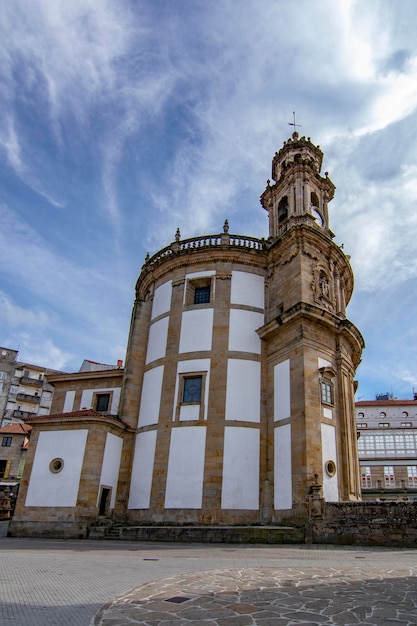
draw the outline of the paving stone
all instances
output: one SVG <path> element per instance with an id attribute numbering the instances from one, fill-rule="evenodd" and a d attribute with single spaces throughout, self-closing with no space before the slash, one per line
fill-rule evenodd
<path id="1" fill-rule="evenodd" d="M 111 542 L 27 540 L 0 540 L 0 623 L 12 626 L 89 626 L 119 626 L 223 626 L 235 624 L 241 626 L 305 626 L 309 624 L 335 626 L 411 626 L 417 623 L 417 568 L 416 551 L 410 550 L 314 546 L 280 547 L 260 546 L 214 546 L 150 544 Z M 181 604 L 174 598 L 190 598 Z M 150 556 L 158 561 L 146 561 Z M 356 560 L 358 555 L 367 559 Z"/>

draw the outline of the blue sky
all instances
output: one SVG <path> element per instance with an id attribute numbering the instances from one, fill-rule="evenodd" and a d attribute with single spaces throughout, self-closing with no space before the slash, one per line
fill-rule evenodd
<path id="1" fill-rule="evenodd" d="M 124 359 L 135 283 L 147 251 L 153 253 L 173 240 L 177 226 L 183 237 L 220 232 L 227 217 L 231 232 L 262 237 L 268 234 L 267 215 L 258 202 L 270 172 L 272 155 L 291 134 L 292 113 L 295 109 L 302 132 L 325 151 L 324 166 L 337 188 L 330 209 L 331 227 L 351 258 L 356 288 L 347 315 L 363 333 L 367 346 L 357 373 L 359 399 L 373 399 L 376 392 L 392 391 L 396 397 L 410 397 L 417 386 L 417 15 L 415 0 L 296 0 L 131 0 L 70 0 L 0 0 L 0 345 L 20 350 L 20 360 L 75 372 L 84 358 L 110 363 Z"/>

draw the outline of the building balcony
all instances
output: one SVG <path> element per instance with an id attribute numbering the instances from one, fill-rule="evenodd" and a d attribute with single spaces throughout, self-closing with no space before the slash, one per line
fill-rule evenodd
<path id="1" fill-rule="evenodd" d="M 28 411 L 16 410 L 14 410 L 12 414 L 12 417 L 24 419 L 32 416 L 36 415 L 36 413 Z"/>
<path id="2" fill-rule="evenodd" d="M 39 404 L 41 399 L 41 397 L 39 396 L 21 393 L 17 393 L 16 398 L 17 401 L 29 402 L 35 404 Z"/>
<path id="3" fill-rule="evenodd" d="M 30 385 L 39 388 L 43 387 L 42 386 L 44 381 L 39 379 L 26 376 L 24 376 L 20 378 L 20 383 L 23 385 Z"/>
<path id="4" fill-rule="evenodd" d="M 381 480 L 377 480 L 375 481 L 363 482 L 361 488 L 363 492 L 385 492 L 412 491 L 417 493 L 417 481 L 413 480 L 401 480 L 397 481 L 385 482 Z"/>

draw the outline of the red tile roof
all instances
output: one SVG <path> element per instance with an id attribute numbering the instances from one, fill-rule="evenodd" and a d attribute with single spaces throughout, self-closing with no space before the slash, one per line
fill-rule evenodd
<path id="1" fill-rule="evenodd" d="M 0 434 L 19 434 L 27 436 L 30 435 L 31 429 L 32 431 L 32 426 L 25 424 L 17 423 L 13 423 L 1 428 L 0 429 Z"/>
<path id="2" fill-rule="evenodd" d="M 106 418 L 110 418 L 123 424 L 124 426 L 129 427 L 129 424 L 120 419 L 117 415 L 110 415 L 112 414 L 98 412 L 91 409 L 84 409 L 70 412 L 45 415 L 41 415 L 31 416 L 27 421 L 33 422 L 39 419 L 49 419 L 64 420 L 70 418 L 97 417 Z"/>
<path id="3" fill-rule="evenodd" d="M 412 399 L 392 399 L 390 400 L 369 400 L 359 401 L 355 403 L 355 407 L 366 406 L 408 406 L 413 404 L 417 405 L 417 401 Z"/>
<path id="4" fill-rule="evenodd" d="M 28 419 L 32 420 L 40 418 L 48 418 L 46 419 L 53 418 L 53 419 L 60 418 L 83 417 L 93 416 L 102 417 L 104 413 L 97 412 L 91 409 L 82 409 L 82 410 L 63 413 L 59 413 L 46 415 L 38 415 L 32 416 Z"/>

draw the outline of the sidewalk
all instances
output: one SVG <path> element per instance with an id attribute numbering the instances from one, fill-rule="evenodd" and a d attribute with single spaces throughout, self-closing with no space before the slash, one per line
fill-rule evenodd
<path id="1" fill-rule="evenodd" d="M 136 624 L 243 626 L 252 624 L 281 626 L 293 624 L 373 624 L 377 626 L 417 624 L 417 551 L 404 549 L 346 548 L 327 546 L 297 546 L 160 544 L 113 542 L 38 540 L 3 538 L 0 542 L 0 623 L 9 626 L 89 626 L 120 626 Z"/>

